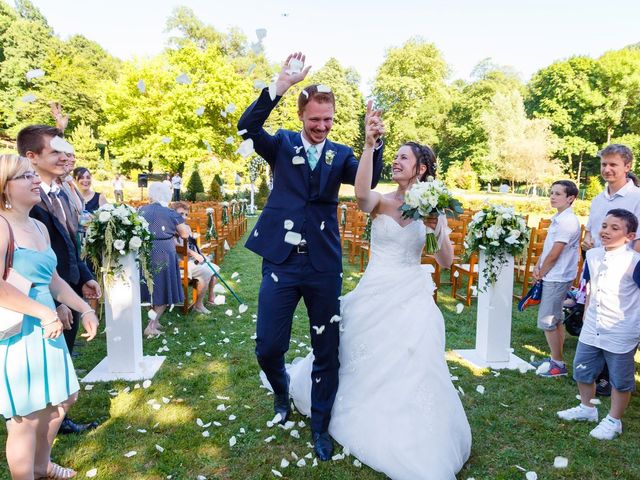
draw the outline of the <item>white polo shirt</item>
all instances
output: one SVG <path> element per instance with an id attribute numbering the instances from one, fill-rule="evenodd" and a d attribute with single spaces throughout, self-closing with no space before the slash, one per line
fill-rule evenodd
<path id="1" fill-rule="evenodd" d="M 611 196 L 608 191 L 608 186 L 591 201 L 590 212 L 586 228 L 590 233 L 596 248 L 601 246 L 599 234 L 600 229 L 608 211 L 612 209 L 621 208 L 633 212 L 640 221 L 640 188 L 636 187 L 632 180 L 628 179 L 626 185 Z"/>
<path id="2" fill-rule="evenodd" d="M 624 246 L 607 252 L 603 247 L 593 248 L 587 251 L 584 278 L 589 282 L 590 300 L 584 315 L 584 321 L 579 340 L 583 343 L 615 353 L 626 353 L 636 347 L 640 341 L 640 254 Z"/>
<path id="3" fill-rule="evenodd" d="M 553 216 L 545 240 L 541 257 L 540 264 L 541 266 L 556 242 L 563 242 L 565 246 L 554 265 L 543 278 L 544 281 L 551 282 L 570 282 L 574 280 L 577 274 L 577 268 L 579 256 L 579 243 L 581 230 L 579 220 L 570 207 L 563 211 Z"/>

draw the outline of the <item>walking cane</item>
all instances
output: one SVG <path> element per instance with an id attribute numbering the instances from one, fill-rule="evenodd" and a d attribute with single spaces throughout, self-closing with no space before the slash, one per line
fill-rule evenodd
<path id="1" fill-rule="evenodd" d="M 198 254 L 199 254 L 205 259 L 204 262 L 212 271 L 214 274 L 233 296 L 241 306 L 243 303 L 239 296 L 235 292 L 225 281 L 208 260 L 206 256 L 201 252 L 196 242 L 194 240 L 192 243 L 192 237 L 189 238 L 190 243 L 194 246 Z"/>

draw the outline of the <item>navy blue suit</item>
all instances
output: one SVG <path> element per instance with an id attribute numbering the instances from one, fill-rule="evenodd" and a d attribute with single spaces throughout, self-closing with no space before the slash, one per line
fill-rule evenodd
<path id="1" fill-rule="evenodd" d="M 281 97 L 271 100 L 266 88 L 257 100 L 245 111 L 238 124 L 238 130 L 247 130 L 243 137 L 253 139 L 255 151 L 267 161 L 273 171 L 274 185 L 266 205 L 246 243 L 246 247 L 263 257 L 263 277 L 260 290 L 257 327 L 256 352 L 257 358 L 276 394 L 285 394 L 288 388 L 284 360 L 284 356 L 289 347 L 293 314 L 300 298 L 304 299 L 310 319 L 310 336 L 315 358 L 312 373 L 312 431 L 321 433 L 327 431 L 338 385 L 338 366 L 339 322 L 329 322 L 333 316 L 339 314 L 339 297 L 341 293 L 342 256 L 337 216 L 338 194 L 341 183 L 354 184 L 358 163 L 351 148 L 327 140 L 314 170 L 310 169 L 300 133 L 281 129 L 271 136 L 262 126 Z M 299 233 L 307 244 L 308 253 L 299 253 L 299 248 L 283 240 L 288 231 Z M 382 168 L 382 147 L 374 152 L 374 166 L 373 187 L 377 184 Z M 287 220 L 294 223 L 290 230 L 284 227 Z"/>
<path id="2" fill-rule="evenodd" d="M 69 199 L 63 191 L 58 192 L 70 226 L 63 225 L 53 213 L 47 196 L 41 189 L 41 202 L 33 207 L 30 212 L 30 216 L 44 224 L 49 234 L 51 246 L 57 258 L 56 270 L 61 278 L 68 283 L 77 294 L 82 297 L 82 287 L 86 282 L 95 279 L 84 261 L 80 257 L 76 240 L 69 233 L 69 229 L 73 229 L 72 211 L 69 206 Z M 63 331 L 69 352 L 72 353 L 80 321 L 80 316 L 78 312 L 72 311 L 74 321 L 71 329 Z"/>

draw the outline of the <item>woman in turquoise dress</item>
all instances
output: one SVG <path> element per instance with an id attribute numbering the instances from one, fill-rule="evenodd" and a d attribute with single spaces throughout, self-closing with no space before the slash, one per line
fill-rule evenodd
<path id="1" fill-rule="evenodd" d="M 53 440 L 67 411 L 76 400 L 79 384 L 62 334 L 63 326 L 56 313 L 54 299 L 81 313 L 86 340 L 94 339 L 99 323 L 94 311 L 56 273 L 57 259 L 51 247 L 45 226 L 29 217 L 29 210 L 40 201 L 39 177 L 33 171 L 27 159 L 13 155 L 0 155 L 0 217 L 0 267 L 0 306 L 25 314 L 20 333 L 0 341 L 0 412 L 7 420 L 6 457 L 12 479 L 27 479 L 42 478 L 65 479 L 76 476 L 76 471 L 54 464 L 50 458 L 52 444 L 47 439 Z M 10 232 L 15 242 L 13 269 L 32 283 L 28 296 L 1 278 L 5 268 L 5 257 L 10 245 Z"/>

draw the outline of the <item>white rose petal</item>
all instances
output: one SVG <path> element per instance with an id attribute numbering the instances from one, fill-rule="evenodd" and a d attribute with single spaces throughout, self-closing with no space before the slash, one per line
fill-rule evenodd
<path id="1" fill-rule="evenodd" d="M 24 95 L 21 99 L 22 102 L 27 103 L 31 103 L 37 100 L 37 98 L 34 94 L 30 93 L 31 94 Z"/>
<path id="2" fill-rule="evenodd" d="M 97 468 L 94 468 L 86 472 L 86 477 L 89 478 L 94 478 L 97 474 Z"/>
<path id="3" fill-rule="evenodd" d="M 258 79 L 256 80 L 255 80 L 253 84 L 255 89 L 259 90 L 263 90 L 267 85 L 264 81 Z"/>
<path id="4" fill-rule="evenodd" d="M 538 478 L 538 476 L 536 472 L 533 471 L 529 471 L 525 473 L 526 480 L 537 480 Z"/>
<path id="5" fill-rule="evenodd" d="M 291 231 L 289 231 L 285 234 L 284 241 L 284 242 L 290 244 L 295 245 L 299 245 L 302 240 L 302 237 L 300 233 Z"/>
<path id="6" fill-rule="evenodd" d="M 320 230 L 324 230 L 325 226 L 325 221 L 322 221 L 320 226 Z"/>
<path id="7" fill-rule="evenodd" d="M 282 473 L 274 469 L 271 470 L 271 471 L 274 476 L 282 478 L 280 477 L 282 477 Z M 270 436 L 269 438 L 271 438 Z"/>
<path id="8" fill-rule="evenodd" d="M 130 458 L 138 454 L 137 453 L 136 451 L 130 451 L 124 454 L 124 456 L 128 458 Z"/>
<path id="9" fill-rule="evenodd" d="M 196 115 L 199 117 L 203 115 L 205 111 L 205 107 L 201 106 L 195 110 Z"/>
<path id="10" fill-rule="evenodd" d="M 304 157 L 296 155 L 292 159 L 292 164 L 295 165 L 301 165 L 305 164 L 306 161 Z"/>
<path id="11" fill-rule="evenodd" d="M 176 80 L 177 83 L 186 85 L 191 83 L 191 79 L 190 78 L 186 73 L 183 73 L 177 77 Z"/>
<path id="12" fill-rule="evenodd" d="M 239 313 L 241 314 L 245 313 L 248 309 L 248 306 L 245 304 L 241 304 L 238 309 Z"/>
<path id="13" fill-rule="evenodd" d="M 315 331 L 317 335 L 319 335 L 323 333 L 325 329 L 325 325 L 319 326 L 315 326 L 315 325 L 311 327 L 315 330 Z"/>
<path id="14" fill-rule="evenodd" d="M 297 59 L 294 58 L 289 61 L 288 66 L 287 73 L 290 75 L 297 74 L 301 72 L 304 66 L 303 62 Z"/>
<path id="15" fill-rule="evenodd" d="M 155 447 L 158 452 L 163 453 L 165 449 L 161 446 L 157 444 L 155 444 Z"/>
<path id="16" fill-rule="evenodd" d="M 331 88 L 325 85 L 321 84 L 317 86 L 317 92 L 320 93 L 331 93 Z"/>
<path id="17" fill-rule="evenodd" d="M 288 219 L 284 221 L 284 229 L 286 230 L 290 230 L 293 228 L 294 224 L 295 223 L 291 220 Z"/>
<path id="18" fill-rule="evenodd" d="M 234 436 L 232 436 L 229 440 L 229 446 L 232 447 L 236 445 L 237 441 L 236 437 Z"/>
<path id="19" fill-rule="evenodd" d="M 280 468 L 286 468 L 288 467 L 290 463 L 287 459 L 283 458 L 281 461 Z"/>
<path id="20" fill-rule="evenodd" d="M 26 76 L 27 81 L 31 81 L 32 79 L 39 78 L 43 77 L 45 75 L 45 71 L 42 69 L 37 68 L 39 69 L 33 69 L 28 71 L 25 76 Z"/>
<path id="21" fill-rule="evenodd" d="M 485 392 L 485 387 L 481 385 L 478 385 L 476 388 L 476 390 L 478 393 L 483 395 Z"/>
<path id="22" fill-rule="evenodd" d="M 226 303 L 226 297 L 223 295 L 216 295 L 214 299 L 214 304 L 217 305 L 222 305 Z"/>
<path id="23" fill-rule="evenodd" d="M 254 151 L 254 144 L 253 140 L 249 138 L 249 139 L 244 140 L 240 145 L 236 152 L 236 153 L 241 155 L 242 157 L 246 158 L 251 155 Z"/>
<path id="24" fill-rule="evenodd" d="M 456 312 L 457 314 L 461 314 L 464 309 L 464 305 L 462 303 L 458 303 L 456 306 Z"/>
<path id="25" fill-rule="evenodd" d="M 560 456 L 556 456 L 554 460 L 554 467 L 559 469 L 566 468 L 567 468 L 568 464 L 568 459 L 565 457 Z"/>
<path id="26" fill-rule="evenodd" d="M 152 381 L 148 379 L 143 382 L 142 387 L 145 389 L 149 388 L 151 386 L 152 382 Z"/>
<path id="27" fill-rule="evenodd" d="M 273 281 L 277 283 L 279 280 L 278 281 L 278 276 L 274 273 L 272 271 L 271 275 L 271 279 L 272 277 Z"/>

